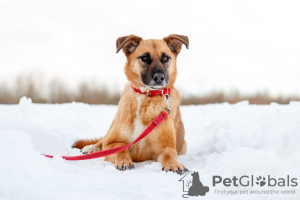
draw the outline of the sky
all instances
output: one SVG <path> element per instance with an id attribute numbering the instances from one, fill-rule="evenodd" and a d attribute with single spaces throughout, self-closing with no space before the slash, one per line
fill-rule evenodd
<path id="1" fill-rule="evenodd" d="M 104 85 L 110 90 L 122 90 L 127 80 L 124 71 L 125 57 L 122 52 L 116 54 L 115 42 L 118 37 L 133 34 L 140 36 L 145 39 L 153 38 L 160 39 L 171 34 L 177 34 L 188 35 L 190 42 L 189 50 L 183 48 L 178 58 L 178 76 L 175 86 L 184 94 L 201 94 L 213 91 L 223 91 L 228 92 L 237 90 L 246 94 L 264 91 L 274 95 L 281 94 L 300 95 L 300 1 L 269 1 L 259 0 L 243 1 L 239 0 L 233 1 L 214 0 L 198 1 L 101 1 L 97 0 L 83 1 L 73 1 L 59 0 L 45 1 L 29 0 L 25 1 L 17 0 L 0 0 L 0 81 L 11 86 L 18 75 L 31 74 L 38 79 L 43 79 L 46 83 L 54 78 L 60 79 L 71 88 L 75 88 L 82 81 L 97 85 Z"/>

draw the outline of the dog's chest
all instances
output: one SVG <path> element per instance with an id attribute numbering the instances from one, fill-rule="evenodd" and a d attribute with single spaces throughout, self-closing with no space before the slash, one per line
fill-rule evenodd
<path id="1" fill-rule="evenodd" d="M 137 98 L 137 106 L 136 115 L 133 124 L 133 131 L 130 138 L 132 143 L 145 129 L 148 125 L 148 124 L 143 121 L 143 117 L 150 115 L 155 115 L 156 114 L 151 112 L 151 107 L 148 107 L 148 110 L 145 110 L 145 97 L 141 96 Z M 136 143 L 130 150 L 130 153 L 133 159 L 133 160 L 140 161 L 149 160 L 153 158 L 153 152 L 151 148 L 151 144 L 150 140 L 151 136 L 150 134 L 149 136 Z"/>
<path id="2" fill-rule="evenodd" d="M 137 103 L 136 113 L 133 125 L 133 132 L 131 136 L 133 140 L 139 136 L 152 121 L 154 118 L 162 112 L 165 105 L 164 104 L 165 102 L 162 103 L 157 101 L 151 101 L 153 100 L 148 98 L 150 97 L 143 96 L 139 96 L 135 99 L 137 100 L 136 105 Z"/>
<path id="3" fill-rule="evenodd" d="M 145 129 L 152 121 L 155 117 L 156 116 L 162 112 L 165 101 L 162 102 L 163 99 L 156 98 L 155 100 L 149 97 L 140 95 L 136 98 L 136 105 L 135 118 L 133 121 L 133 125 L 132 132 L 130 136 L 130 141 L 133 142 Z M 129 149 L 131 154 L 134 158 L 134 160 L 140 161 L 152 159 L 153 157 L 152 143 L 153 141 L 153 135 L 150 133 L 147 137 L 143 139 L 134 145 Z"/>
<path id="4" fill-rule="evenodd" d="M 131 135 L 131 141 L 133 141 L 143 132 L 146 127 L 147 126 L 143 125 L 141 118 L 142 117 L 140 113 L 141 106 L 143 98 L 144 97 L 137 97 L 137 107 L 136 114 L 133 125 L 133 131 Z M 139 147 L 143 147 L 144 145 L 144 140 L 139 141 L 137 144 Z"/>

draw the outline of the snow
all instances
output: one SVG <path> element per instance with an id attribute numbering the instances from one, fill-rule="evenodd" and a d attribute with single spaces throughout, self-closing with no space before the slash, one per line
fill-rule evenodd
<path id="1" fill-rule="evenodd" d="M 182 199 L 182 183 L 177 181 L 182 177 L 176 174 L 162 172 L 160 163 L 149 161 L 134 164 L 136 169 L 122 172 L 115 169 L 113 164 L 101 158 L 87 161 L 65 161 L 60 156 L 56 156 L 52 159 L 42 157 L 40 153 L 56 155 L 79 155 L 79 150 L 70 147 L 77 138 L 89 138 L 103 136 L 108 129 L 117 110 L 117 106 L 97 105 L 91 105 L 76 103 L 51 105 L 33 104 L 30 99 L 23 97 L 18 105 L 0 105 L 0 199 L 52 199 L 90 199 Z M 178 160 L 187 166 L 190 171 L 198 171 L 203 184 L 210 187 L 210 191 L 206 194 L 207 199 L 232 199 L 236 198 L 247 199 L 300 199 L 299 186 L 285 189 L 295 189 L 295 194 L 277 195 L 222 195 L 214 193 L 214 189 L 228 189 L 241 190 L 247 188 L 237 187 L 227 188 L 223 186 L 212 187 L 212 175 L 218 175 L 225 177 L 248 175 L 270 175 L 274 177 L 284 177 L 288 175 L 299 179 L 300 155 L 299 143 L 300 139 L 300 102 L 293 102 L 289 105 L 249 105 L 247 101 L 232 105 L 226 103 L 196 106 L 182 106 L 181 110 L 186 132 L 186 139 L 188 146 L 187 155 L 179 156 Z M 284 189 L 277 186 L 268 189 Z M 253 188 L 259 190 L 260 186 L 254 186 Z"/>

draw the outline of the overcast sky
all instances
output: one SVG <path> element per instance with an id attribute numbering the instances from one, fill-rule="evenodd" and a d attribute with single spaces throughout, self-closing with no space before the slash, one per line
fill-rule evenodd
<path id="1" fill-rule="evenodd" d="M 71 1 L 60 0 L 42 1 L 0 0 L 0 82 L 6 82 L 10 84 L 15 77 L 21 73 L 26 74 L 36 71 L 47 80 L 56 77 L 63 80 L 67 84 L 72 87 L 85 80 L 89 82 L 104 83 L 111 89 L 121 89 L 126 81 L 124 70 L 125 57 L 122 52 L 115 54 L 115 42 L 118 37 L 131 34 L 135 34 L 144 38 L 162 38 L 172 33 L 187 35 L 190 40 L 190 50 L 183 49 L 178 58 L 178 77 L 176 85 L 181 91 L 191 94 L 197 94 L 217 89 L 228 91 L 238 89 L 243 93 L 251 93 L 257 91 L 268 91 L 272 93 L 300 94 L 300 1 L 267 1 L 259 0 L 244 1 L 240 0 L 232 1 L 216 0 L 196 1 L 101 1 L 97 0 L 85 1 Z"/>

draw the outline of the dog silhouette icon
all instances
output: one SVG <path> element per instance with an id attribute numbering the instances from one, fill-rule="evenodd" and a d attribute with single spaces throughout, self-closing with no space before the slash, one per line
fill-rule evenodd
<path id="1" fill-rule="evenodd" d="M 187 194 L 183 194 L 183 197 L 186 198 L 189 196 L 205 196 L 208 191 L 209 193 L 209 187 L 207 186 L 203 186 L 202 182 L 200 180 L 199 173 L 197 172 L 193 172 L 192 174 L 191 172 L 192 180 L 193 181 L 190 181 L 186 180 L 186 178 L 189 173 L 187 174 L 178 181 L 183 181 L 183 191 L 185 192 L 189 192 Z M 186 191 L 184 189 L 186 185 L 188 188 L 188 190 Z M 187 182 L 185 185 L 185 181 Z"/>
<path id="2" fill-rule="evenodd" d="M 192 185 L 189 189 L 188 194 L 190 196 L 205 196 L 205 194 L 209 191 L 209 187 L 205 186 L 203 186 L 202 182 L 201 184 L 200 178 L 198 172 L 195 172 L 191 174 L 193 178 Z"/>

